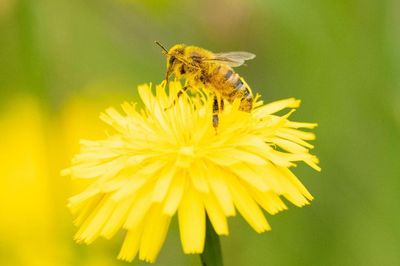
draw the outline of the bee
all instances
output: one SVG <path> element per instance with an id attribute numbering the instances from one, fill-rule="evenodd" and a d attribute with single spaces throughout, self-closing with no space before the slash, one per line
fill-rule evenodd
<path id="1" fill-rule="evenodd" d="M 182 78 L 187 80 L 187 85 L 178 93 L 177 97 L 181 96 L 185 91 L 191 87 L 195 88 L 203 86 L 205 88 L 211 89 L 214 95 L 213 104 L 213 125 L 216 130 L 219 120 L 218 114 L 220 110 L 223 110 L 224 99 L 231 103 L 236 99 L 240 99 L 239 110 L 246 112 L 251 112 L 253 103 L 253 96 L 251 90 L 244 80 L 238 74 L 234 72 L 233 67 L 237 67 L 243 65 L 246 60 L 254 59 L 255 55 L 248 52 L 237 52 L 215 53 L 199 47 L 182 44 L 175 45 L 168 50 L 162 45 L 158 41 L 154 42 L 163 49 L 163 53 L 167 58 L 167 69 L 165 78 L 167 81 L 172 74 L 178 79 Z M 222 100 L 218 104 L 218 98 Z"/>

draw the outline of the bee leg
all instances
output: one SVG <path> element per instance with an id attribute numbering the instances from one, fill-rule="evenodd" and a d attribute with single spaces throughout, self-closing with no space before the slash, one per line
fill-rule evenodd
<path id="1" fill-rule="evenodd" d="M 218 99 L 216 95 L 214 95 L 213 104 L 213 121 L 212 119 L 214 129 L 217 135 L 217 130 L 219 122 L 219 110 Z"/>
<path id="2" fill-rule="evenodd" d="M 171 105 L 165 108 L 164 107 L 164 111 L 165 111 L 171 108 L 175 105 L 177 101 L 182 95 L 189 87 L 190 86 L 184 86 L 177 94 L 175 98 L 171 104 Z"/>

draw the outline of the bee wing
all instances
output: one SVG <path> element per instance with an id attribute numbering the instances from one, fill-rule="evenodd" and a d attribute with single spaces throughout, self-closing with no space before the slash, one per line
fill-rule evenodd
<path id="1" fill-rule="evenodd" d="M 223 64 L 225 64 L 232 67 L 237 67 L 243 65 L 246 60 L 250 60 L 256 58 L 255 54 L 254 54 L 247 52 L 239 51 L 235 51 L 237 52 L 232 52 L 218 53 L 214 54 L 214 57 L 209 59 L 205 59 L 204 61 L 208 61 Z"/>
<path id="2" fill-rule="evenodd" d="M 242 60 L 244 61 L 253 59 L 257 56 L 254 54 L 249 52 L 239 51 L 234 51 L 236 52 L 232 52 L 218 53 L 214 54 L 214 57 L 217 58 L 227 58 L 233 60 Z"/>

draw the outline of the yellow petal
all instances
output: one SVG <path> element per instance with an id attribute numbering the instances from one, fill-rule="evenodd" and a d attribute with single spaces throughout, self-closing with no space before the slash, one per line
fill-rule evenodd
<path id="1" fill-rule="evenodd" d="M 294 153 L 308 153 L 308 150 L 300 145 L 288 140 L 277 138 L 273 138 L 272 142 L 276 144 L 283 149 L 289 152 Z"/>
<path id="2" fill-rule="evenodd" d="M 225 215 L 214 196 L 212 193 L 204 193 L 203 195 L 204 203 L 207 213 L 212 225 L 213 225 L 214 229 L 218 235 L 228 235 L 228 232 L 229 233 L 227 220 Z"/>
<path id="3" fill-rule="evenodd" d="M 128 230 L 124 240 L 123 244 L 119 253 L 118 258 L 119 259 L 126 261 L 132 261 L 136 256 L 139 249 L 139 246 L 143 228 L 143 226 L 141 225 L 134 228 L 135 229 Z"/>
<path id="4" fill-rule="evenodd" d="M 138 92 L 141 99 L 144 105 L 145 105 L 148 110 L 153 110 L 154 104 L 155 106 L 155 101 L 154 97 L 151 93 L 151 83 L 150 86 L 147 84 L 143 84 L 139 86 L 138 87 Z"/>
<path id="5" fill-rule="evenodd" d="M 308 132 L 295 129 L 291 128 L 281 128 L 280 130 L 279 128 L 279 132 L 283 132 L 286 134 L 292 135 L 301 139 L 306 140 L 314 140 L 315 138 L 315 134 L 311 132 Z"/>
<path id="6" fill-rule="evenodd" d="M 225 181 L 222 177 L 226 174 L 217 166 L 213 165 L 212 163 L 208 163 L 206 166 L 209 171 L 207 178 L 213 193 L 217 196 L 217 200 L 221 208 L 226 216 L 233 216 L 236 214 L 230 191 Z"/>
<path id="7" fill-rule="evenodd" d="M 287 124 L 285 124 L 289 127 L 298 128 L 310 128 L 310 129 L 314 128 L 318 126 L 318 124 L 314 123 L 295 122 L 293 121 L 287 121 Z"/>
<path id="8" fill-rule="evenodd" d="M 115 110 L 116 109 L 111 107 L 107 109 L 106 108 L 105 113 L 100 113 L 100 119 L 112 126 L 117 130 L 120 132 L 124 132 L 125 129 L 126 131 L 127 126 L 127 122 L 124 116 L 122 116 L 119 112 Z"/>
<path id="9" fill-rule="evenodd" d="M 266 181 L 264 181 L 271 189 L 271 190 L 278 194 L 280 194 L 284 192 L 284 188 L 280 180 L 279 176 L 276 175 L 277 170 L 273 164 L 270 163 L 264 166 L 253 166 L 253 167 L 258 174 Z"/>
<path id="10" fill-rule="evenodd" d="M 296 100 L 295 98 L 289 98 L 287 99 L 281 100 L 270 103 L 263 106 L 259 108 L 254 111 L 255 112 L 257 116 L 264 116 L 275 113 L 286 108 L 295 108 L 299 107 L 300 103 L 300 100 Z"/>
<path id="11" fill-rule="evenodd" d="M 281 138 L 289 140 L 293 142 L 301 145 L 310 149 L 314 148 L 315 147 L 311 144 L 296 136 L 292 134 L 286 133 L 288 132 L 283 132 L 282 130 L 278 130 L 275 135 Z"/>
<path id="12" fill-rule="evenodd" d="M 165 168 L 159 175 L 158 179 L 156 183 L 153 191 L 152 200 L 156 202 L 160 202 L 163 201 L 168 191 L 170 185 L 175 173 L 175 168 L 173 165 Z"/>
<path id="13" fill-rule="evenodd" d="M 237 175 L 237 177 L 241 179 L 261 191 L 266 191 L 270 189 L 270 188 L 263 177 L 258 173 L 257 173 L 253 167 L 247 164 L 243 163 L 239 163 L 234 165 L 230 168 L 230 171 Z"/>
<path id="14" fill-rule="evenodd" d="M 176 211 L 181 201 L 185 187 L 186 181 L 186 176 L 185 172 L 180 172 L 175 176 L 169 191 L 166 197 L 164 202 L 163 213 L 167 215 L 172 216 Z"/>
<path id="15" fill-rule="evenodd" d="M 103 200 L 104 196 L 104 194 L 97 194 L 97 195 L 87 201 L 83 206 L 83 207 L 78 210 L 77 213 L 79 213 L 75 219 L 74 220 L 74 224 L 77 226 L 81 226 L 93 212 L 101 201 Z"/>
<path id="16" fill-rule="evenodd" d="M 266 166 L 266 174 L 267 172 L 266 178 L 268 178 L 267 183 L 268 181 L 273 182 L 277 182 L 279 183 L 279 187 L 280 189 L 278 193 L 285 196 L 287 199 L 297 206 L 303 206 L 308 203 L 307 199 L 305 198 L 301 192 L 297 187 L 297 186 L 292 183 L 285 174 L 284 174 L 278 169 L 282 169 L 281 167 L 275 166 L 271 164 L 271 165 Z"/>
<path id="17" fill-rule="evenodd" d="M 128 117 L 137 117 L 138 114 L 136 110 L 136 103 L 123 102 L 121 105 L 122 110 L 126 113 Z"/>
<path id="18" fill-rule="evenodd" d="M 275 214 L 280 211 L 285 210 L 288 208 L 285 204 L 276 193 L 270 191 L 264 192 L 259 191 L 251 187 L 247 187 L 252 191 L 252 196 L 261 207 L 269 213 L 271 214 Z"/>
<path id="19" fill-rule="evenodd" d="M 131 229 L 135 227 L 140 223 L 147 213 L 150 208 L 152 203 L 151 200 L 151 186 L 149 185 L 139 190 L 135 196 L 135 201 L 132 206 L 130 210 L 127 218 L 123 226 L 126 229 Z"/>
<path id="20" fill-rule="evenodd" d="M 298 179 L 290 170 L 286 168 L 278 167 L 278 169 L 282 172 L 283 172 L 290 182 L 294 184 L 301 193 L 309 200 L 313 200 L 313 196 L 310 193 L 306 188 Z"/>
<path id="21" fill-rule="evenodd" d="M 203 192 L 207 193 L 209 190 L 209 186 L 208 186 L 206 170 L 203 164 L 199 162 L 198 163 L 194 163 L 191 167 L 189 172 L 191 179 L 192 182 L 194 186 L 199 192 Z"/>
<path id="22" fill-rule="evenodd" d="M 143 260 L 147 262 L 153 263 L 158 255 L 166 237 L 170 223 L 171 217 L 162 213 L 161 208 L 161 204 L 154 204 L 148 214 L 146 218 L 146 223 L 144 223 L 144 227 L 140 245 L 139 255 L 139 259 Z"/>
<path id="23" fill-rule="evenodd" d="M 77 233 L 76 232 L 75 239 L 78 241 L 83 241 L 88 244 L 94 241 L 98 237 L 103 226 L 105 224 L 112 213 L 115 207 L 115 202 L 111 201 L 107 196 L 101 200 L 96 208 L 92 213 L 81 226 Z"/>
<path id="24" fill-rule="evenodd" d="M 230 189 L 232 193 L 232 197 L 235 205 L 238 210 L 244 218 L 253 228 L 256 232 L 260 233 L 271 229 L 261 210 L 246 190 L 236 179 L 237 178 L 225 176 L 227 180 Z"/>
<path id="25" fill-rule="evenodd" d="M 144 165 L 138 170 L 136 172 L 132 173 L 127 182 L 125 186 L 120 189 L 113 194 L 112 199 L 115 201 L 121 200 L 122 198 L 132 194 L 142 187 L 146 184 L 153 182 L 158 176 L 159 172 L 166 166 L 167 162 L 162 160 L 156 160 Z"/>
<path id="26" fill-rule="evenodd" d="M 150 182 L 149 181 L 147 177 L 142 175 L 140 176 L 134 176 L 128 180 L 126 181 L 125 185 L 118 190 L 113 193 L 112 198 L 113 201 L 117 202 L 121 200 L 126 197 L 131 196 L 148 182 Z"/>
<path id="27" fill-rule="evenodd" d="M 101 236 L 106 237 L 104 238 L 109 239 L 115 235 L 120 228 L 121 228 L 127 217 L 130 209 L 134 200 L 134 197 L 129 197 L 124 200 L 123 201 L 118 203 L 115 209 L 110 217 L 104 226 L 101 231 Z"/>
<path id="28" fill-rule="evenodd" d="M 178 210 L 178 218 L 179 222 L 180 236 L 184 253 L 188 254 L 199 253 L 203 252 L 205 237 L 205 213 L 204 206 L 200 197 L 199 193 L 190 185 L 185 192 L 184 196 Z"/>
<path id="29" fill-rule="evenodd" d="M 232 149 L 222 149 L 215 151 L 207 156 L 207 159 L 217 164 L 224 166 L 228 166 L 237 163 L 242 162 L 246 162 L 252 164 L 262 165 L 265 164 L 265 160 L 262 158 L 253 153 L 250 153 L 244 150 L 230 148 Z"/>
<path id="30" fill-rule="evenodd" d="M 68 201 L 68 207 L 71 211 L 71 212 L 75 214 L 76 213 L 86 205 L 88 201 L 89 200 L 100 193 L 100 189 L 96 187 L 93 186 L 78 194 L 69 198 Z"/>

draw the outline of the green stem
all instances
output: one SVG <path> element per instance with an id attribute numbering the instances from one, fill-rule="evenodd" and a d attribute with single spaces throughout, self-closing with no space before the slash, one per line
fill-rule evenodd
<path id="1" fill-rule="evenodd" d="M 202 254 L 200 254 L 201 260 L 203 266 L 223 266 L 223 261 L 222 257 L 220 241 L 219 237 L 214 230 L 214 229 L 207 215 L 206 222 L 206 237 L 204 250 Z"/>

